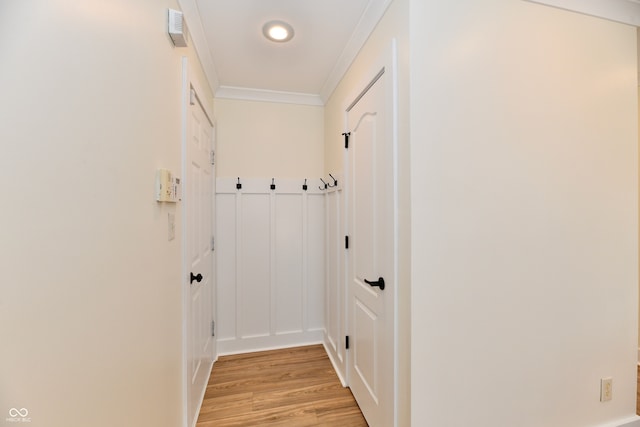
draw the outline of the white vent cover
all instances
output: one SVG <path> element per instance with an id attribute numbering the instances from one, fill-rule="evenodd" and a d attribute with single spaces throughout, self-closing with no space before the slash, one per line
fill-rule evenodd
<path id="1" fill-rule="evenodd" d="M 176 47 L 186 47 L 188 44 L 188 30 L 186 24 L 184 20 L 183 13 L 177 10 L 169 9 L 168 14 L 168 32 L 173 42 Z"/>

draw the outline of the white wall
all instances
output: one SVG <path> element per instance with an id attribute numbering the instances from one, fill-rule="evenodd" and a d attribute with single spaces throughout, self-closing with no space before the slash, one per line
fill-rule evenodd
<path id="1" fill-rule="evenodd" d="M 233 176 L 265 178 L 296 178 L 300 177 L 319 178 L 324 174 L 323 123 L 324 112 L 322 107 L 279 103 L 224 99 L 216 99 L 217 141 L 218 164 L 216 174 L 220 177 L 229 177 Z"/>
<path id="2" fill-rule="evenodd" d="M 403 426 L 409 425 L 409 420 L 411 400 L 409 395 L 411 379 L 410 368 L 410 306 L 411 302 L 410 287 L 410 251 L 411 231 L 410 211 L 409 148 L 409 31 L 409 0 L 394 0 L 328 101 L 325 107 L 325 173 L 344 174 L 344 139 L 340 134 L 345 131 L 345 112 L 347 107 L 369 82 L 372 67 L 389 48 L 393 39 L 397 41 L 398 67 L 398 210 L 399 233 L 398 237 L 399 259 L 399 270 L 397 304 L 398 374 L 399 383 L 397 397 L 399 418 L 398 425 Z M 341 335 L 345 335 L 345 325 L 341 324 Z M 339 350 L 333 355 L 334 360 L 339 358 Z M 326 337 L 327 347 L 331 349 L 328 337 Z M 344 347 L 344 338 L 338 343 Z M 340 219 L 335 219 L 336 224 L 340 224 Z M 339 269 L 339 264 L 332 267 Z M 335 309 L 330 306 L 328 310 Z"/>
<path id="3" fill-rule="evenodd" d="M 510 0 L 411 1 L 411 43 L 412 313 L 412 425 L 558 427 L 599 426 L 635 415 L 638 286 L 638 177 L 636 65 L 636 35 L 633 27 L 530 3 Z M 599 403 L 599 378 L 613 376 L 613 401 Z"/>
<path id="4" fill-rule="evenodd" d="M 8 0 L 0 2 L 0 79 L 3 83 L 0 107 L 0 177 L 4 183 L 0 238 L 0 417 L 3 421 L 12 407 L 28 409 L 33 426 L 59 427 L 90 426 L 180 426 L 182 421 L 181 300 L 181 205 L 158 204 L 154 200 L 155 168 L 164 167 L 181 173 L 181 56 L 189 53 L 194 67 L 196 58 L 189 49 L 174 49 L 166 33 L 167 7 L 177 8 L 175 1 L 141 0 L 133 2 L 123 0 L 70 2 L 58 0 Z M 176 213 L 176 240 L 168 242 L 167 213 Z"/>

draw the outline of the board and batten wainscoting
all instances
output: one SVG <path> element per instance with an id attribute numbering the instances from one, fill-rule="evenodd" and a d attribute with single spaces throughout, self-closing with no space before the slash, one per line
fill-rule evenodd
<path id="1" fill-rule="evenodd" d="M 347 314 L 346 309 L 345 268 L 345 251 L 347 231 L 344 219 L 346 217 L 345 204 L 344 179 L 342 174 L 333 174 L 338 184 L 328 188 L 325 196 L 327 237 L 326 238 L 326 283 L 325 334 L 325 348 L 330 359 L 342 384 L 346 386 L 346 348 L 345 343 Z"/>
<path id="2" fill-rule="evenodd" d="M 215 245 L 217 269 L 217 338 L 219 355 L 233 354 L 323 342 L 325 303 L 325 190 L 319 187 L 320 179 L 307 179 L 307 190 L 302 189 L 306 178 L 295 179 L 218 177 L 216 183 L 216 238 Z"/>

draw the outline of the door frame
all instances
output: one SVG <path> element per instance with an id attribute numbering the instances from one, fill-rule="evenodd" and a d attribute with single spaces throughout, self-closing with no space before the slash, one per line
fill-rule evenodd
<path id="1" fill-rule="evenodd" d="M 182 200 L 181 212 L 182 216 L 181 227 L 182 231 L 181 246 L 181 283 L 182 313 L 181 317 L 182 321 L 182 352 L 182 423 L 183 427 L 195 427 L 198 416 L 194 418 L 192 425 L 189 425 L 189 407 L 188 390 L 189 384 L 188 357 L 189 335 L 188 326 L 189 322 L 188 315 L 188 306 L 190 302 L 190 267 L 188 250 L 189 246 L 187 229 L 188 225 L 187 204 Z M 182 121 L 181 136 L 181 150 L 182 186 L 184 186 L 184 177 L 187 172 L 187 151 L 189 124 L 189 109 L 191 105 L 191 90 L 195 92 L 197 98 L 196 102 L 201 106 L 213 129 L 212 138 L 212 148 L 215 152 L 216 127 L 213 112 L 210 107 L 201 102 L 198 94 L 205 94 L 195 75 L 190 69 L 188 57 L 182 56 L 182 85 L 181 108 Z M 212 289 L 212 301 L 210 301 L 213 320 L 216 321 L 216 308 L 214 303 L 216 296 L 215 263 L 216 256 L 214 252 L 212 259 L 210 276 Z M 218 356 L 215 342 L 217 338 L 213 337 L 213 356 L 210 364 L 207 368 L 209 375 Z M 214 205 L 215 201 L 215 185 L 212 186 L 212 218 L 215 217 Z M 204 397 L 204 393 L 199 398 L 198 408 L 200 408 Z M 215 184 L 215 167 L 214 165 L 212 178 Z M 181 187 L 181 191 L 184 198 L 185 188 Z M 212 232 L 216 231 L 213 222 L 212 227 Z"/>
<path id="2" fill-rule="evenodd" d="M 346 98 L 347 103 L 343 109 L 344 113 L 344 132 L 349 132 L 348 116 L 350 111 L 384 73 L 387 79 L 385 102 L 389 109 L 389 124 L 391 128 L 393 157 L 392 162 L 392 184 L 394 212 L 393 219 L 393 281 L 394 285 L 391 290 L 393 298 L 393 314 L 390 318 L 393 322 L 393 394 L 393 427 L 398 427 L 398 380 L 399 376 L 398 355 L 398 293 L 399 281 L 398 238 L 399 234 L 398 213 L 398 97 L 397 60 L 397 40 L 393 37 L 387 46 L 381 50 L 381 54 L 367 67 L 354 91 Z M 344 248 L 344 262 L 343 281 L 344 297 L 345 333 L 348 337 L 352 332 L 351 318 L 353 314 L 350 302 L 351 297 L 349 280 L 351 267 L 349 250 Z M 344 148 L 343 164 L 345 187 L 343 216 L 344 229 L 347 236 L 351 233 L 350 227 L 351 175 L 349 149 Z M 349 386 L 352 374 L 351 369 L 351 352 L 346 350 L 345 375 L 347 387 Z"/>

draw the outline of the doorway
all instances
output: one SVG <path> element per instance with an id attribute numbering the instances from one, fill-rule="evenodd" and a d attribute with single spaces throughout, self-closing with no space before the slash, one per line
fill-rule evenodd
<path id="1" fill-rule="evenodd" d="M 375 65 L 373 76 L 347 109 L 347 136 L 348 178 L 347 191 L 349 247 L 347 251 L 348 265 L 347 286 L 348 328 L 351 345 L 347 364 L 349 385 L 370 426 L 396 426 L 396 375 L 397 353 L 396 336 L 397 252 L 397 188 L 395 109 L 395 44 L 392 45 L 386 57 Z"/>
<path id="2" fill-rule="evenodd" d="M 189 75 L 186 57 L 183 61 L 183 115 L 184 127 L 183 156 L 184 199 L 183 276 L 183 342 L 184 374 L 184 398 L 186 402 L 186 426 L 195 425 L 216 353 L 216 340 L 214 339 L 215 263 L 213 252 L 214 208 L 214 199 L 213 195 L 215 179 L 214 162 L 214 127 L 211 113 L 203 102 L 199 86 Z"/>

